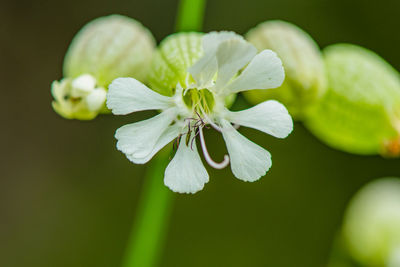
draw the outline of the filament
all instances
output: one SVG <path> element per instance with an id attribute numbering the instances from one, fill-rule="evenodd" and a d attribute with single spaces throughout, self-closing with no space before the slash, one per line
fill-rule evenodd
<path id="1" fill-rule="evenodd" d="M 211 120 L 204 111 L 204 110 L 200 105 L 200 110 L 203 114 L 201 115 L 203 115 L 207 122 L 208 123 L 216 130 L 222 133 L 222 129 Z"/>

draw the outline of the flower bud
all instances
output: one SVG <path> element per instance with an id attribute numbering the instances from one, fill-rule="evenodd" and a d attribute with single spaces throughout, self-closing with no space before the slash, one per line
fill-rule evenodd
<path id="1" fill-rule="evenodd" d="M 103 109 L 106 98 L 106 90 L 101 87 L 95 87 L 95 83 L 91 82 L 96 80 L 91 75 L 85 74 L 74 79 L 72 78 L 65 78 L 60 81 L 54 81 L 52 85 L 52 94 L 54 98 L 52 105 L 56 112 L 63 117 L 69 119 L 90 120 L 96 117 Z"/>
<path id="2" fill-rule="evenodd" d="M 153 53 L 155 49 L 155 41 L 150 31 L 133 19 L 118 15 L 111 15 L 93 20 L 83 27 L 74 38 L 65 56 L 63 72 L 65 77 L 59 82 L 54 82 L 52 86 L 52 92 L 55 99 L 53 106 L 56 112 L 65 118 L 72 119 L 89 120 L 94 118 L 100 113 L 108 113 L 105 103 L 105 97 L 108 86 L 116 77 L 132 77 L 144 82 L 147 75 Z"/>
<path id="3" fill-rule="evenodd" d="M 281 21 L 267 21 L 250 30 L 246 35 L 247 39 L 256 46 L 259 50 L 270 49 L 276 52 L 281 59 L 285 69 L 285 80 L 281 87 L 275 89 L 261 90 L 253 90 L 244 93 L 245 97 L 253 104 L 259 103 L 268 99 L 276 99 L 284 104 L 295 119 L 302 119 L 306 114 L 311 106 L 317 102 L 326 90 L 326 81 L 322 57 L 319 48 L 312 38 L 305 32 L 296 26 L 287 22 Z"/>
<path id="4" fill-rule="evenodd" d="M 346 248 L 352 257 L 364 266 L 384 266 L 393 267 L 400 266 L 400 178 L 384 178 L 372 182 L 365 186 L 354 196 L 349 205 L 345 214 L 342 235 Z"/>
<path id="5" fill-rule="evenodd" d="M 324 49 L 324 57 L 328 81 L 328 90 L 316 107 L 310 113 L 305 123 L 309 130 L 323 142 L 335 148 L 351 153 L 368 155 L 379 154 L 387 156 L 400 156 L 399 146 L 400 142 L 400 74 L 376 54 L 368 50 L 354 45 L 344 44 L 337 44 Z"/>

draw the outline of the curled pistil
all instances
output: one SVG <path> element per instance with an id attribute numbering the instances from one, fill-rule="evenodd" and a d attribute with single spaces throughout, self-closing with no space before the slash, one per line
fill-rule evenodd
<path id="1" fill-rule="evenodd" d="M 203 126 L 200 126 L 199 128 L 200 138 L 200 142 L 204 157 L 207 163 L 212 167 L 216 169 L 222 169 L 228 166 L 230 159 L 229 161 L 229 156 L 225 154 L 224 157 L 223 161 L 219 163 L 217 163 L 214 161 L 212 159 L 209 154 L 205 143 L 203 131 Z"/>

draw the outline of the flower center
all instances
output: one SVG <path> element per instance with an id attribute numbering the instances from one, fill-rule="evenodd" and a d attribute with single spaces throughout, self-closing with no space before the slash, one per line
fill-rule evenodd
<path id="1" fill-rule="evenodd" d="M 183 97 L 184 102 L 189 109 L 192 109 L 193 113 L 196 113 L 202 115 L 210 114 L 212 112 L 215 102 L 213 94 L 207 89 L 199 89 L 193 88 L 195 89 L 190 89 L 184 92 Z"/>
<path id="2" fill-rule="evenodd" d="M 185 104 L 192 112 L 192 117 L 188 117 L 183 120 L 186 122 L 187 132 L 180 135 L 177 139 L 177 144 L 179 147 L 179 141 L 183 135 L 186 135 L 185 143 L 192 148 L 194 140 L 198 135 L 200 138 L 200 142 L 204 157 L 207 163 L 214 168 L 219 169 L 225 168 L 229 163 L 230 160 L 228 155 L 224 155 L 224 158 L 222 162 L 218 163 L 213 160 L 209 154 L 205 143 L 205 139 L 203 133 L 203 129 L 204 127 L 208 128 L 206 124 L 209 124 L 215 128 L 219 129 L 219 127 L 213 123 L 213 121 L 208 117 L 212 113 L 215 106 L 215 99 L 213 93 L 207 89 L 199 89 L 195 88 L 191 89 L 184 90 L 182 97 Z"/>

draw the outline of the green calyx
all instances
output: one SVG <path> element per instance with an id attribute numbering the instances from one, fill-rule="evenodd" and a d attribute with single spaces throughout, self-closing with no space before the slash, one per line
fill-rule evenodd
<path id="1" fill-rule="evenodd" d="M 153 90 L 159 93 L 167 96 L 171 96 L 175 93 L 175 89 L 178 83 L 184 88 L 186 87 L 188 81 L 187 80 L 190 76 L 186 70 L 197 61 L 202 54 L 202 50 L 201 39 L 203 35 L 202 33 L 188 32 L 190 33 L 177 33 L 169 36 L 161 42 L 152 60 L 148 78 L 148 82 Z"/>
<path id="2" fill-rule="evenodd" d="M 328 91 L 318 104 L 310 113 L 305 123 L 309 130 L 325 143 L 335 148 L 351 153 L 368 155 L 377 154 L 388 156 L 396 156 L 400 155 L 399 145 L 400 141 L 400 74 L 376 54 L 368 50 L 354 45 L 345 44 L 331 45 L 323 51 L 329 86 Z"/>
<path id="3" fill-rule="evenodd" d="M 213 94 L 207 89 L 200 89 L 202 90 L 194 89 L 190 89 L 186 91 L 187 92 L 183 95 L 183 99 L 188 108 L 193 110 L 195 112 L 200 115 L 206 113 L 204 114 L 208 114 L 212 112 L 215 103 Z"/>
<path id="4" fill-rule="evenodd" d="M 244 93 L 244 95 L 253 105 L 269 99 L 275 99 L 285 104 L 292 116 L 296 119 L 300 120 L 305 117 L 312 106 L 316 104 L 326 91 L 326 79 L 322 57 L 318 46 L 315 42 L 306 32 L 294 25 L 283 21 L 267 21 L 250 30 L 246 35 L 247 39 L 256 46 L 259 50 L 270 49 L 276 52 L 281 59 L 285 70 L 285 80 L 281 87 L 275 89 L 259 90 L 252 90 Z"/>
<path id="5" fill-rule="evenodd" d="M 363 266 L 384 266 L 391 267 L 399 266 L 400 260 L 398 256 L 400 245 L 400 179 L 395 177 L 389 177 L 379 179 L 371 182 L 362 188 L 351 200 L 345 214 L 341 234 L 346 248 L 351 256 Z"/>
<path id="6" fill-rule="evenodd" d="M 115 79 L 119 77 L 132 77 L 144 82 L 147 74 L 152 56 L 155 49 L 155 41 L 150 31 L 134 19 L 119 15 L 110 15 L 93 20 L 83 27 L 74 38 L 67 52 L 64 62 L 64 77 L 75 78 L 86 73 L 90 74 L 97 79 L 98 85 L 106 88 Z"/>
<path id="7" fill-rule="evenodd" d="M 203 33 L 191 32 L 182 32 L 173 34 L 164 39 L 160 44 L 153 58 L 147 80 L 151 89 L 163 95 L 170 96 L 174 95 L 178 84 L 185 90 L 191 84 L 195 82 L 191 75 L 187 71 L 203 54 L 202 41 Z M 190 109 L 198 100 L 191 98 L 194 97 L 200 99 L 200 103 L 203 103 L 206 110 L 211 111 L 214 105 L 214 98 L 211 92 L 206 89 L 191 89 L 186 92 L 184 100 L 186 104 Z M 230 107 L 236 99 L 237 94 L 230 94 L 225 99 L 225 106 Z"/>

